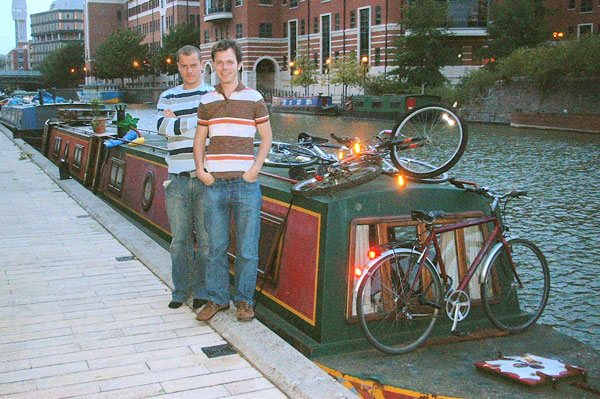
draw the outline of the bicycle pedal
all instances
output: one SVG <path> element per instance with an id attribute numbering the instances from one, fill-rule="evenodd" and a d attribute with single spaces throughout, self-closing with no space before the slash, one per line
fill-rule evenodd
<path id="1" fill-rule="evenodd" d="M 468 334 L 464 332 L 457 329 L 455 330 L 451 330 L 452 335 L 459 337 L 462 337 L 467 335 Z"/>

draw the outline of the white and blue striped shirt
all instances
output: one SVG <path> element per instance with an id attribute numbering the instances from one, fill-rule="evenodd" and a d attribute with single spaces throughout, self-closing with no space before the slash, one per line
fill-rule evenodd
<path id="1" fill-rule="evenodd" d="M 177 86 L 162 93 L 158 101 L 157 130 L 159 134 L 167 137 L 167 144 L 168 154 L 166 158 L 169 173 L 178 173 L 195 170 L 195 164 L 193 154 L 193 143 L 198 119 L 197 112 L 201 97 L 206 93 L 215 89 L 211 86 L 204 83 L 194 89 L 184 90 L 182 85 Z M 165 117 L 163 110 L 171 110 L 176 116 L 176 118 Z"/>

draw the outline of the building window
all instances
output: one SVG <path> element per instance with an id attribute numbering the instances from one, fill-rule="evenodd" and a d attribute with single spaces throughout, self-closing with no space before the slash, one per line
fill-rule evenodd
<path id="1" fill-rule="evenodd" d="M 272 0 L 259 0 L 259 5 L 272 5 Z"/>
<path id="2" fill-rule="evenodd" d="M 289 56 L 291 61 L 295 61 L 297 54 L 296 55 L 297 46 L 297 22 L 295 21 L 290 21 L 289 26 L 289 52 L 290 50 Z"/>
<path id="3" fill-rule="evenodd" d="M 319 63 L 319 56 L 317 52 L 314 52 L 313 55 L 313 61 L 315 65 L 318 65 Z"/>
<path id="4" fill-rule="evenodd" d="M 581 0 L 581 4 L 580 11 L 581 13 L 588 12 L 592 12 L 593 7 L 592 0 Z"/>
<path id="5" fill-rule="evenodd" d="M 375 23 L 376 25 L 381 24 L 382 20 L 382 16 L 381 14 L 382 10 L 381 6 L 376 6 L 375 11 Z"/>
<path id="6" fill-rule="evenodd" d="M 259 26 L 259 37 L 264 38 L 272 38 L 273 36 L 273 32 L 272 26 L 274 26 L 270 23 L 261 23 Z"/>
<path id="7" fill-rule="evenodd" d="M 68 163 L 69 149 L 70 143 L 68 140 L 65 144 L 64 152 L 63 157 Z"/>
<path id="8" fill-rule="evenodd" d="M 593 32 L 593 24 L 582 24 L 578 25 L 578 38 L 583 37 L 581 36 L 592 34 Z"/>
<path id="9" fill-rule="evenodd" d="M 319 24 L 318 17 L 314 17 L 313 22 L 314 27 L 313 28 L 313 33 L 318 33 L 319 29 L 318 22 Z"/>
<path id="10" fill-rule="evenodd" d="M 242 38 L 243 30 L 243 25 L 241 23 L 237 23 L 239 24 L 236 24 L 236 39 Z"/>
<path id="11" fill-rule="evenodd" d="M 567 8 L 570 9 L 575 9 L 576 7 L 576 1 L 574 0 L 568 0 Z"/>
<path id="12" fill-rule="evenodd" d="M 209 43 L 210 39 L 209 34 L 209 30 L 205 30 L 204 33 L 204 43 Z"/>
<path id="13" fill-rule="evenodd" d="M 335 13 L 334 18 L 334 30 L 338 31 L 339 29 L 340 31 L 340 15 L 339 13 Z"/>
<path id="14" fill-rule="evenodd" d="M 321 32 L 321 40 L 322 44 L 321 49 L 321 55 L 323 64 L 325 64 L 325 61 L 330 58 L 331 46 L 331 33 L 330 29 L 331 15 L 321 15 L 321 23 L 322 27 Z M 327 67 L 323 65 L 323 73 Z"/>
<path id="15" fill-rule="evenodd" d="M 379 66 L 381 62 L 381 48 L 376 48 L 374 49 L 375 53 L 374 55 L 375 57 L 374 64 L 375 66 Z"/>
<path id="16" fill-rule="evenodd" d="M 287 22 L 284 22 L 282 25 L 282 37 L 285 38 L 288 36 L 287 31 Z"/>
<path id="17" fill-rule="evenodd" d="M 300 22 L 300 34 L 303 35 L 305 34 L 305 21 L 303 18 Z"/>
<path id="18" fill-rule="evenodd" d="M 356 26 L 356 13 L 353 9 L 351 12 L 350 10 L 350 28 L 355 28 Z"/>
<path id="19" fill-rule="evenodd" d="M 243 0 L 236 0 L 236 4 L 235 2 L 236 7 L 242 6 L 243 4 Z"/>
<path id="20" fill-rule="evenodd" d="M 290 0 L 290 8 L 294 8 L 297 7 L 297 0 Z"/>
<path id="21" fill-rule="evenodd" d="M 370 9 L 364 8 L 359 11 L 360 15 L 359 43 L 360 47 L 360 56 L 369 56 L 370 25 Z"/>

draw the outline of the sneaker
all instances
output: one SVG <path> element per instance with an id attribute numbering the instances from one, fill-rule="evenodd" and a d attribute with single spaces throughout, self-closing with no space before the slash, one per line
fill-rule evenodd
<path id="1" fill-rule="evenodd" d="M 211 319 L 215 314 L 221 310 L 227 309 L 230 307 L 229 303 L 225 305 L 219 305 L 212 301 L 208 301 L 202 310 L 197 315 L 196 319 L 200 321 L 207 321 Z"/>
<path id="2" fill-rule="evenodd" d="M 207 300 L 194 298 L 193 301 L 193 308 L 194 310 L 199 308 L 204 305 L 208 302 Z"/>
<path id="3" fill-rule="evenodd" d="M 255 314 L 253 308 L 253 306 L 249 303 L 245 301 L 239 301 L 236 305 L 237 310 L 236 312 L 238 321 L 249 321 L 255 318 Z"/>
<path id="4" fill-rule="evenodd" d="M 168 306 L 168 307 L 172 309 L 176 309 L 180 307 L 182 304 L 182 302 L 175 301 L 171 301 Z"/>

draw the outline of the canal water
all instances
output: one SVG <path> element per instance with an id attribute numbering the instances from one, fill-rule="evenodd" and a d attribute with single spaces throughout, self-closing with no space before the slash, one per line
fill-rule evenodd
<path id="1" fill-rule="evenodd" d="M 474 181 L 502 193 L 514 188 L 526 189 L 533 201 L 515 201 L 510 204 L 507 222 L 514 235 L 529 238 L 539 246 L 547 257 L 551 273 L 551 291 L 548 305 L 540 321 L 580 340 L 600 351 L 600 314 L 599 310 L 600 273 L 600 135 L 582 134 L 543 130 L 515 129 L 504 125 L 468 124 L 469 140 L 464 156 L 450 172 L 452 176 Z M 367 138 L 383 129 L 392 129 L 394 121 L 371 121 L 349 118 L 271 113 L 271 121 L 275 141 L 295 141 L 298 132 L 307 131 L 327 138 L 330 133 Z M 155 110 L 146 106 L 130 106 L 127 111 L 140 118 L 140 127 L 155 131 Z"/>

